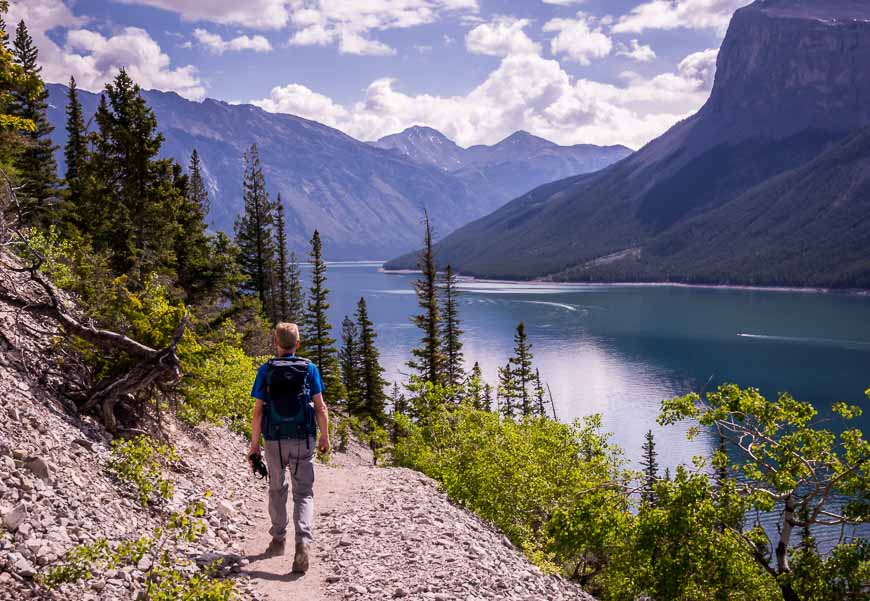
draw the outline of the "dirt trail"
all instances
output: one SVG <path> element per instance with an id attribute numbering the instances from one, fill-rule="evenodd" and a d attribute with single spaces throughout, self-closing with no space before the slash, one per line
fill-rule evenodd
<path id="1" fill-rule="evenodd" d="M 256 596 L 265 601 L 318 600 L 386 601 L 399 598 L 444 601 L 521 601 L 594 600 L 572 584 L 559 577 L 543 575 L 502 534 L 472 514 L 451 504 L 433 481 L 416 472 L 400 468 L 374 468 L 361 451 L 355 456 L 339 455 L 334 466 L 317 465 L 315 492 L 315 545 L 309 572 L 303 576 L 290 574 L 293 552 L 290 535 L 284 556 L 270 557 L 264 553 L 270 542 L 268 518 L 265 511 L 265 499 L 243 546 L 249 563 L 243 569 Z"/>

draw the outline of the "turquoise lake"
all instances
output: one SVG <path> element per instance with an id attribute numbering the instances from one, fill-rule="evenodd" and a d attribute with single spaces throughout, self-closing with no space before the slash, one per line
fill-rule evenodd
<path id="1" fill-rule="evenodd" d="M 688 442 L 684 433 L 688 425 L 660 428 L 656 423 L 661 400 L 729 382 L 755 387 L 770 396 L 787 391 L 798 399 L 812 402 L 826 417 L 833 402 L 845 401 L 870 410 L 870 403 L 863 392 L 870 387 L 870 296 L 864 294 L 645 285 L 575 285 L 491 282 L 468 280 L 461 283 L 460 313 L 464 332 L 464 356 L 469 367 L 479 360 L 487 380 L 495 385 L 497 367 L 505 364 L 512 351 L 516 323 L 524 321 L 533 347 L 534 361 L 552 392 L 560 421 L 601 413 L 605 429 L 625 451 L 627 460 L 636 465 L 645 431 L 654 430 L 662 469 L 690 462 L 694 455 L 709 455 L 716 442 L 709 434 Z M 379 263 L 331 263 L 328 268 L 333 335 L 338 338 L 342 317 L 353 314 L 358 298 L 365 296 L 378 333 L 378 343 L 388 381 L 407 381 L 409 350 L 419 342 L 420 334 L 410 321 L 418 309 L 413 289 L 416 274 L 382 272 Z M 831 531 L 819 538 L 823 548 L 836 541 Z M 870 413 L 852 423 L 867 432 Z M 761 517 L 771 530 L 773 515 Z"/>

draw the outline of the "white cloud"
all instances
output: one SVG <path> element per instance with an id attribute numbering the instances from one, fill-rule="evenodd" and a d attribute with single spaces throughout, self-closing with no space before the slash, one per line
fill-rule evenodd
<path id="1" fill-rule="evenodd" d="M 585 143 L 608 144 L 621 143 L 637 147 L 659 135 L 676 122 L 697 110 L 707 98 L 711 87 L 716 50 L 686 56 L 674 71 L 647 78 L 631 72 L 624 73 L 618 85 L 572 78 L 557 61 L 533 54 L 514 54 L 503 58 L 499 66 L 478 86 L 462 96 L 411 95 L 400 92 L 394 79 L 377 79 L 368 86 L 363 100 L 345 107 L 303 86 L 294 85 L 273 89 L 270 97 L 254 102 L 267 110 L 294 113 L 328 123 L 359 139 L 372 140 L 416 124 L 424 124 L 436 128 L 463 145 L 496 142 L 520 128 L 563 144 Z"/>
<path id="2" fill-rule="evenodd" d="M 39 51 L 39 58 L 45 81 L 65 83 L 74 75 L 80 88 L 98 91 L 124 67 L 131 77 L 145 89 L 153 88 L 176 92 L 193 100 L 204 97 L 205 89 L 198 77 L 196 68 L 190 65 L 172 68 L 170 59 L 145 30 L 134 27 L 123 28 L 109 37 L 82 27 L 89 23 L 87 18 L 76 16 L 62 0 L 27 0 L 27 2 L 16 2 L 11 4 L 7 22 L 14 23 L 24 19 Z M 65 41 L 61 47 L 46 34 L 51 31 L 60 31 Z"/>
<path id="3" fill-rule="evenodd" d="M 295 30 L 289 40 L 292 45 L 326 45 L 337 44 L 339 52 L 347 54 L 379 55 L 394 54 L 395 50 L 382 42 L 372 38 L 374 32 L 391 29 L 402 29 L 435 22 L 448 15 L 478 11 L 477 0 L 334 0 L 289 0 L 290 19 Z"/>
<path id="4" fill-rule="evenodd" d="M 576 19 L 554 19 L 545 23 L 543 30 L 547 32 L 559 32 L 551 41 L 551 50 L 554 55 L 565 55 L 567 59 L 583 65 L 589 65 L 592 59 L 603 58 L 610 54 L 613 48 L 613 43 L 609 36 L 603 32 L 601 28 L 594 25 L 594 20 L 579 12 Z"/>
<path id="5" fill-rule="evenodd" d="M 582 4 L 587 0 L 542 0 L 544 4 L 547 4 L 561 6 L 568 6 Z"/>
<path id="6" fill-rule="evenodd" d="M 540 53 L 540 46 L 529 38 L 523 30 L 530 22 L 526 19 L 518 19 L 510 17 L 498 17 L 491 22 L 479 25 L 469 31 L 465 39 L 467 49 L 472 53 L 496 56 L 506 56 L 514 54 Z"/>
<path id="7" fill-rule="evenodd" d="M 641 33 L 646 30 L 655 29 L 667 30 L 679 28 L 706 29 L 714 29 L 720 32 L 724 32 L 735 10 L 750 3 L 753 0 L 650 0 L 634 8 L 626 15 L 622 16 L 613 28 L 614 33 Z"/>
<path id="8" fill-rule="evenodd" d="M 625 56 L 639 62 L 648 62 L 653 60 L 656 58 L 656 54 L 650 45 L 641 45 L 637 39 L 631 39 L 629 45 L 627 45 L 620 43 L 616 55 Z"/>
<path id="9" fill-rule="evenodd" d="M 270 112 L 292 114 L 323 123 L 334 127 L 339 125 L 340 120 L 346 118 L 348 114 L 345 108 L 335 103 L 328 97 L 315 92 L 300 84 L 292 84 L 282 87 L 273 87 L 268 98 L 252 102 L 256 105 Z"/>
<path id="10" fill-rule="evenodd" d="M 288 0 L 114 0 L 125 4 L 144 5 L 158 8 L 179 14 L 186 21 L 205 21 L 223 24 L 233 24 L 258 29 L 282 29 L 288 24 L 290 17 Z"/>
<path id="11" fill-rule="evenodd" d="M 228 51 L 234 51 L 251 50 L 255 52 L 268 52 L 272 50 L 272 46 L 264 36 L 258 35 L 251 36 L 243 35 L 238 36 L 229 40 L 225 40 L 219 35 L 200 28 L 193 30 L 193 35 L 200 44 L 212 53 L 220 55 Z"/>

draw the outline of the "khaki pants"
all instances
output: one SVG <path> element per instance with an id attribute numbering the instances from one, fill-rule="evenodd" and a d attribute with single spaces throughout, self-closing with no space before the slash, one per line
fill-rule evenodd
<path id="1" fill-rule="evenodd" d="M 287 504 L 289 487 L 286 476 L 288 470 L 291 475 L 293 503 L 293 515 L 296 543 L 310 544 L 313 539 L 314 507 L 314 463 L 316 448 L 316 442 L 314 438 L 307 439 L 286 439 L 278 441 L 265 441 L 265 457 L 269 474 L 269 502 L 268 507 L 272 525 L 270 533 L 274 539 L 285 540 L 288 524 Z"/>

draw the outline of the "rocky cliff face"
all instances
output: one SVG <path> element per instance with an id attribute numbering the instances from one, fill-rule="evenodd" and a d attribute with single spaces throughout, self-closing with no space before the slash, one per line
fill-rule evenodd
<path id="1" fill-rule="evenodd" d="M 668 280 L 697 282 L 843 286 L 870 286 L 870 267 L 853 257 L 870 252 L 870 238 L 864 234 L 870 220 L 870 210 L 854 191 L 864 188 L 860 174 L 867 146 L 843 141 L 870 125 L 870 1 L 860 0 L 759 0 L 735 13 L 719 54 L 717 75 L 711 97 L 702 109 L 630 157 L 594 175 L 551 183 L 452 234 L 437 247 L 442 260 L 471 275 L 512 278 L 550 277 L 577 280 Z M 816 166 L 835 163 L 848 158 L 848 177 L 834 178 Z M 814 230 L 813 240 L 805 240 L 803 224 L 816 222 L 822 214 L 828 227 Z M 719 260 L 700 263 L 692 257 L 712 256 L 707 246 L 714 237 L 720 247 Z M 806 194 L 791 194 L 789 186 L 814 190 L 813 202 L 806 202 Z M 739 261 L 724 260 L 751 246 L 755 252 Z M 781 264 L 801 267 L 778 270 L 769 263 L 774 255 Z M 841 223 L 858 224 L 857 230 L 843 236 Z M 778 214 L 792 215 L 786 223 L 769 210 L 775 203 Z M 801 169 L 823 155 L 827 157 L 811 168 Z M 729 224 L 729 237 L 715 237 Z M 788 240 L 802 240 L 800 250 Z M 777 237 L 767 235 L 776 226 Z"/>

